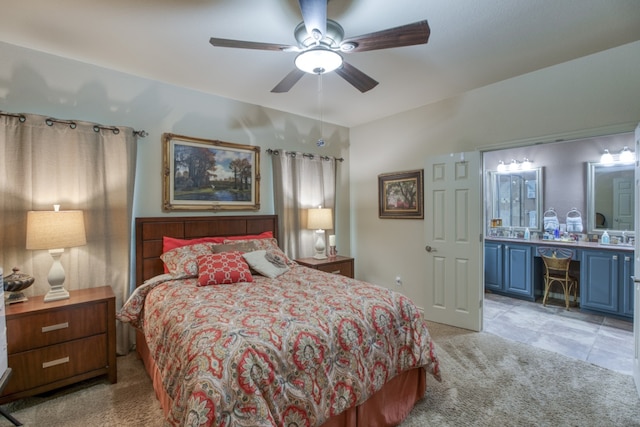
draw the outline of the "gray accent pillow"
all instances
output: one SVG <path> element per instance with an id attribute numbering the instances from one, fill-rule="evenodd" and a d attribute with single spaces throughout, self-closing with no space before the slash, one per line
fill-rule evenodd
<path id="1" fill-rule="evenodd" d="M 274 278 L 286 272 L 290 269 L 286 262 L 286 259 L 284 259 L 276 253 L 265 250 L 256 250 L 258 251 L 247 252 L 243 254 L 243 256 L 251 268 L 262 275 L 270 278 Z"/>

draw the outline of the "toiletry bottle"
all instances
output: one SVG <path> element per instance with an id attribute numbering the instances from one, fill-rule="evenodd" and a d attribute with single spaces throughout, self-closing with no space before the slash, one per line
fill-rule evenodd
<path id="1" fill-rule="evenodd" d="M 610 242 L 610 238 L 608 232 L 605 230 L 602 235 L 601 239 L 601 243 L 604 244 L 609 244 Z"/>
<path id="2" fill-rule="evenodd" d="M 560 232 L 558 226 L 554 231 L 554 237 L 555 239 L 559 239 L 560 235 Z"/>
<path id="3" fill-rule="evenodd" d="M 530 231 L 528 227 L 525 230 L 524 235 L 524 239 L 526 240 L 530 240 Z"/>

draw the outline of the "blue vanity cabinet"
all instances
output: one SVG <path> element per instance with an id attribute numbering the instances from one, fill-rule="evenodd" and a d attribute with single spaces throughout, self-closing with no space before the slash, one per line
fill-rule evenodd
<path id="1" fill-rule="evenodd" d="M 485 242 L 484 252 L 485 262 L 485 289 L 500 292 L 504 290 L 503 271 L 503 245 L 495 242 Z"/>
<path id="2" fill-rule="evenodd" d="M 531 245 L 525 244 L 517 244 L 487 241 L 485 244 L 485 289 L 499 294 L 531 300 L 535 300 L 533 282 L 533 249 Z"/>
<path id="3" fill-rule="evenodd" d="M 590 311 L 621 318 L 632 319 L 634 314 L 634 284 L 631 278 L 634 274 L 634 252 L 616 248 L 606 249 L 595 246 L 582 245 L 578 247 L 566 245 L 563 248 L 572 250 L 572 260 L 571 273 L 579 277 L 580 286 L 579 291 L 580 307 Z M 543 241 L 531 242 L 504 240 L 486 240 L 484 246 L 484 266 L 485 290 L 494 293 L 534 301 L 541 299 L 544 287 L 544 265 L 537 251 L 540 246 L 551 246 Z"/>
<path id="4" fill-rule="evenodd" d="M 619 297 L 621 269 L 621 260 L 624 256 L 623 253 L 612 251 L 588 250 L 583 250 L 581 260 L 581 281 L 580 304 L 583 308 L 619 314 L 620 310 Z"/>
<path id="5" fill-rule="evenodd" d="M 504 244 L 504 290 L 508 295 L 517 296 L 525 299 L 534 300 L 533 277 L 533 249 L 531 245 L 513 244 Z"/>
<path id="6" fill-rule="evenodd" d="M 634 313 L 634 283 L 632 277 L 634 274 L 634 255 L 632 251 L 631 253 L 622 253 L 622 271 L 620 281 L 622 288 L 622 300 L 621 315 L 629 317 L 633 317 Z"/>

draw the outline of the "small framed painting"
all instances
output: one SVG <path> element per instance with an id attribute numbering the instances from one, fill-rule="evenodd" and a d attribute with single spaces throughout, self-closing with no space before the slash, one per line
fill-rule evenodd
<path id="1" fill-rule="evenodd" d="M 258 210 L 260 206 L 260 147 L 230 143 L 216 140 L 210 140 L 165 133 L 163 137 L 163 210 L 168 211 L 177 211 Z"/>
<path id="2" fill-rule="evenodd" d="M 407 219 L 424 219 L 423 200 L 423 170 L 414 170 L 402 172 L 382 174 L 378 176 L 379 196 L 379 218 Z"/>

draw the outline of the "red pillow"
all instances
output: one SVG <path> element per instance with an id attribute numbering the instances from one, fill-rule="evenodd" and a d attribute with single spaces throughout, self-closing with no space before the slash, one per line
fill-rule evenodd
<path id="1" fill-rule="evenodd" d="M 256 239 L 260 239 L 273 238 L 273 232 L 271 231 L 267 231 L 261 233 L 257 235 L 232 236 L 230 236 L 223 239 L 225 240 L 241 240 Z"/>
<path id="2" fill-rule="evenodd" d="M 198 279 L 198 286 L 229 284 L 240 282 L 252 282 L 253 280 L 249 267 L 244 258 L 241 252 L 223 252 L 213 254 L 201 255 L 197 257 L 199 274 Z"/>
<path id="3" fill-rule="evenodd" d="M 206 237 L 191 239 L 181 239 L 163 236 L 163 253 L 168 252 L 169 250 L 184 246 L 202 243 L 212 243 L 219 244 L 223 243 L 226 237 Z"/>

